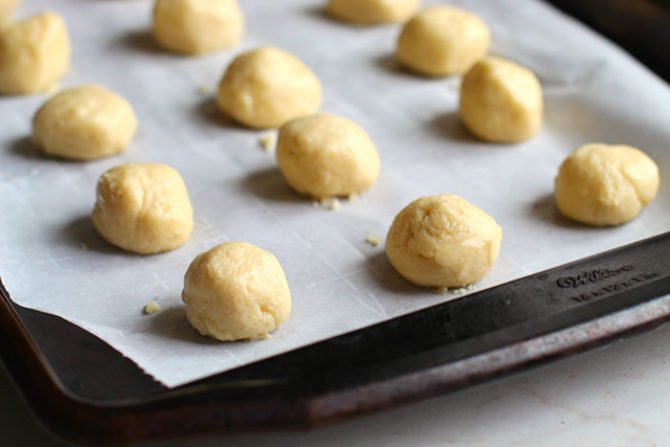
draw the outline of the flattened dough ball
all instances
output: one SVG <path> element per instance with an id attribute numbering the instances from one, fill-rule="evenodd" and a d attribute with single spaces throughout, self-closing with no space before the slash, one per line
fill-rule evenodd
<path id="1" fill-rule="evenodd" d="M 491 216 L 458 196 L 444 194 L 420 198 L 411 203 L 396 216 L 388 233 L 386 243 L 386 254 L 391 263 L 400 274 L 411 282 L 420 286 L 442 288 L 455 288 L 469 285 L 482 279 L 491 268 L 498 257 L 502 238 L 502 230 Z"/>
<path id="2" fill-rule="evenodd" d="M 254 50 L 241 54 L 231 63 L 220 82 L 217 97 L 217 104 L 222 111 L 246 126 L 254 128 L 267 128 L 278 127 L 292 119 L 314 113 L 320 107 L 322 96 L 321 84 L 315 74 L 301 61 L 289 53 L 280 49 L 267 47 Z"/>
<path id="3" fill-rule="evenodd" d="M 474 135 L 483 140 L 498 143 L 512 143 L 526 140 L 538 132 L 542 124 L 543 106 L 542 89 L 539 81 L 532 71 L 513 62 L 496 57 L 487 57 L 474 65 L 470 71 L 465 75 L 461 84 L 459 113 L 463 122 Z"/>
<path id="4" fill-rule="evenodd" d="M 418 8 L 422 0 L 329 0 L 327 6 L 327 11 L 330 15 L 339 20 L 355 24 L 365 25 L 400 22 L 404 21 L 410 17 Z"/>
<path id="5" fill-rule="evenodd" d="M 361 193 L 369 188 L 379 176 L 380 166 L 379 156 L 373 142 L 364 130 L 351 120 L 326 113 L 319 113 L 290 121 L 282 126 L 279 131 L 276 154 L 279 167 L 288 184 L 298 192 L 320 199 L 339 196 L 347 196 Z"/>
<path id="6" fill-rule="evenodd" d="M 0 27 L 4 23 L 8 21 L 17 5 L 18 0 L 0 0 Z"/>
<path id="7" fill-rule="evenodd" d="M 240 41 L 244 30 L 244 20 L 243 15 L 236 0 L 156 0 L 153 12 L 153 35 L 157 42 L 166 49 L 174 52 L 186 54 L 200 54 L 234 46 Z"/>
<path id="8" fill-rule="evenodd" d="M 109 156 L 124 151 L 135 133 L 137 126 L 137 121 L 131 105 L 123 98 L 101 86 L 87 85 L 64 90 L 51 98 L 38 110 L 33 119 L 33 139 L 36 144 L 42 147 L 45 153 L 61 157 L 80 160 L 89 160 Z"/>
<path id="9" fill-rule="evenodd" d="M 224 341 L 230 341 L 250 339 L 266 339 L 277 327 L 288 319 L 291 309 L 291 297 L 288 284 L 282 267 L 274 255 L 253 245 L 243 242 L 231 242 L 219 245 L 196 257 L 187 270 L 182 294 L 188 320 L 200 333 Z"/>
<path id="10" fill-rule="evenodd" d="M 406 23 L 397 41 L 396 56 L 399 61 L 418 74 L 433 77 L 440 77 L 464 73 L 478 60 L 487 53 L 491 38 L 489 29 L 479 17 L 467 11 L 454 7 L 438 5 L 426 8 L 411 19 Z"/>
<path id="11" fill-rule="evenodd" d="M 22 21 L 14 23 L 0 30 L 0 94 L 24 94 L 48 90 L 54 87 L 58 80 L 65 74 L 69 67 L 70 55 L 70 46 L 68 34 L 65 22 L 60 16 L 52 12 L 45 12 Z"/>
<path id="12" fill-rule="evenodd" d="M 193 213 L 185 183 L 177 171 L 167 165 L 149 163 L 145 164 L 125 164 L 110 169 L 100 177 L 97 187 L 97 199 L 92 215 L 94 225 L 100 235 L 110 243 L 127 251 L 142 254 L 152 254 L 168 251 L 179 247 L 186 243 L 190 237 L 193 226 Z"/>
<path id="13" fill-rule="evenodd" d="M 660 183 L 659 170 L 655 162 L 642 151 L 631 146 L 619 145 L 589 144 L 579 148 L 567 157 L 562 164 L 555 180 L 555 195 L 557 206 L 562 214 L 571 219 L 594 226 L 611 226 L 623 224 L 637 217 L 642 209 L 656 197 Z"/>

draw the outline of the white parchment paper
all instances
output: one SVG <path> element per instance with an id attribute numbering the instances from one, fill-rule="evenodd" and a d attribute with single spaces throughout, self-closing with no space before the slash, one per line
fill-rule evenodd
<path id="1" fill-rule="evenodd" d="M 446 192 L 458 194 L 492 214 L 505 230 L 502 254 L 493 271 L 477 286 L 481 289 L 670 229 L 670 181 L 663 182 L 659 197 L 638 219 L 617 229 L 591 229 L 559 218 L 552 202 L 553 179 L 564 156 L 585 142 L 625 143 L 645 149 L 658 163 L 664 176 L 670 176 L 670 89 L 619 49 L 537 0 L 465 0 L 449 2 L 479 13 L 494 31 L 493 52 L 531 67 L 543 81 L 546 101 L 545 124 L 540 136 L 517 146 L 484 145 L 472 139 L 456 119 L 458 79 L 426 80 L 398 71 L 391 57 L 399 26 L 356 28 L 329 21 L 321 12 L 319 0 L 241 0 L 249 29 L 240 48 L 198 58 L 176 57 L 157 50 L 147 34 L 151 1 L 25 0 L 20 16 L 48 8 L 62 13 L 68 21 L 73 44 L 73 66 L 61 86 L 98 82 L 129 98 L 137 111 L 140 127 L 130 150 L 121 156 L 84 164 L 44 158 L 29 142 L 30 120 L 46 96 L 0 97 L 0 274 L 13 299 L 22 305 L 60 315 L 99 336 L 166 385 L 174 386 L 454 298 L 454 294 L 440 295 L 411 286 L 395 273 L 383 256 L 383 247 L 371 247 L 364 242 L 369 233 L 383 239 L 394 214 L 417 196 Z M 322 80 L 325 92 L 324 110 L 352 118 L 367 129 L 379 147 L 383 166 L 380 181 L 366 194 L 333 212 L 319 207 L 289 191 L 275 167 L 274 157 L 259 148 L 259 133 L 239 128 L 221 118 L 213 108 L 212 93 L 225 66 L 241 50 L 269 44 L 291 51 L 311 66 Z M 283 264 L 292 289 L 294 303 L 292 317 L 268 341 L 221 344 L 199 336 L 186 322 L 180 298 L 183 274 L 194 255 L 227 240 L 246 240 L 273 252 Z M 195 209 L 196 229 L 187 246 L 163 255 L 143 257 L 126 254 L 101 241 L 88 219 L 98 175 L 121 162 L 159 161 L 177 167 L 187 183 Z M 151 317 L 142 315 L 142 306 L 155 299 L 164 309 Z"/>

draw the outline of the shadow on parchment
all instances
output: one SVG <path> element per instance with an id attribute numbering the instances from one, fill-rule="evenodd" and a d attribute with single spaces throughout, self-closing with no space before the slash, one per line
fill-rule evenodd
<path id="1" fill-rule="evenodd" d="M 195 116 L 204 122 L 217 127 L 245 130 L 250 132 L 254 132 L 257 130 L 246 128 L 227 115 L 218 108 L 216 101 L 213 97 L 207 97 L 195 105 Z"/>
<path id="2" fill-rule="evenodd" d="M 326 7 L 322 5 L 311 5 L 304 9 L 304 14 L 313 18 L 327 21 L 333 23 L 341 23 L 332 18 L 328 13 Z"/>
<path id="3" fill-rule="evenodd" d="M 9 153 L 14 156 L 24 158 L 30 160 L 50 161 L 52 162 L 77 164 L 86 162 L 81 160 L 76 160 L 59 157 L 57 157 L 47 154 L 36 144 L 34 142 L 30 136 L 26 136 L 17 139 L 9 144 Z"/>
<path id="4" fill-rule="evenodd" d="M 93 225 L 90 215 L 82 215 L 66 223 L 61 230 L 61 237 L 71 245 L 79 248 L 83 250 L 91 250 L 99 253 L 119 255 L 130 257 L 135 257 L 140 256 L 135 254 L 127 252 L 108 243 L 100 236 Z"/>
<path id="5" fill-rule="evenodd" d="M 457 111 L 453 110 L 448 112 L 436 115 L 426 125 L 427 130 L 439 137 L 443 137 L 450 140 L 462 143 L 477 144 L 485 144 L 471 134 L 462 122 Z M 498 145 L 490 145 L 493 146 L 500 146 Z"/>
<path id="6" fill-rule="evenodd" d="M 385 54 L 378 57 L 373 60 L 373 64 L 378 68 L 388 73 L 406 78 L 411 78 L 419 80 L 431 80 L 431 78 L 424 77 L 413 72 L 402 64 L 396 59 L 395 55 L 391 53 L 392 54 Z"/>
<path id="7" fill-rule="evenodd" d="M 388 259 L 384 251 L 382 251 L 371 256 L 364 261 L 364 268 L 367 273 L 378 285 L 382 289 L 393 294 L 405 296 L 420 295 L 425 295 L 426 289 L 415 285 L 408 281 L 397 272 Z"/>
<path id="8" fill-rule="evenodd" d="M 188 322 L 184 305 L 177 307 L 172 307 L 162 310 L 155 314 L 146 316 L 150 321 L 150 333 L 159 336 L 163 338 L 201 345 L 223 345 L 218 341 L 202 335 Z"/>
<path id="9" fill-rule="evenodd" d="M 150 31 L 145 29 L 137 30 L 130 31 L 120 36 L 119 40 L 115 43 L 124 48 L 130 49 L 139 52 L 157 55 L 171 55 L 175 57 L 183 57 L 185 56 L 170 52 L 164 49 L 157 44 Z"/>
<path id="10" fill-rule="evenodd" d="M 273 201 L 299 203 L 303 203 L 310 206 L 311 201 L 308 197 L 302 196 L 293 190 L 286 182 L 278 168 L 273 167 L 259 170 L 251 173 L 242 180 L 242 187 L 260 199 Z"/>
<path id="11" fill-rule="evenodd" d="M 533 201 L 528 211 L 531 218 L 541 220 L 547 224 L 566 229 L 578 231 L 601 231 L 610 227 L 596 227 L 580 223 L 567 218 L 561 214 L 556 205 L 554 193 L 548 193 Z"/>
<path id="12" fill-rule="evenodd" d="M 30 136 L 26 136 L 17 139 L 10 144 L 9 149 L 10 154 L 19 157 L 29 159 L 49 159 L 32 140 Z"/>

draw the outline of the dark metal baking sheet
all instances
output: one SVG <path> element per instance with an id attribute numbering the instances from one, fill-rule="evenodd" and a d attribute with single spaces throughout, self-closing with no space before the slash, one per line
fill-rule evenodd
<path id="1" fill-rule="evenodd" d="M 56 433 L 68 439 L 91 443 L 118 443 L 219 431 L 315 425 L 426 398 L 585 349 L 665 321 L 670 317 L 670 289 L 670 233 L 599 255 L 345 335 L 169 391 L 99 339 L 59 318 L 15 305 L 4 288 L 0 291 L 1 351 L 3 361 L 38 416 Z M 569 0 L 552 1 L 615 40 L 668 79 L 670 63 L 665 50 L 670 34 L 670 16 L 663 1 L 630 0 L 577 2 Z"/>

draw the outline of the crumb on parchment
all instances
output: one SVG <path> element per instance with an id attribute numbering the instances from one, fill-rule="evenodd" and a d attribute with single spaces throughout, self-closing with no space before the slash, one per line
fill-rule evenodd
<path id="1" fill-rule="evenodd" d="M 332 198 L 326 198 L 322 199 L 317 203 L 321 206 L 329 210 L 338 210 L 341 206 L 340 202 L 338 198 L 330 197 Z"/>
<path id="2" fill-rule="evenodd" d="M 438 294 L 444 294 L 449 293 L 455 296 L 460 296 L 471 293 L 477 290 L 477 286 L 475 284 L 471 284 L 464 287 L 456 288 L 438 287 L 434 288 L 433 291 Z"/>
<path id="3" fill-rule="evenodd" d="M 143 313 L 146 315 L 151 315 L 160 312 L 161 308 L 159 304 L 156 301 L 152 300 L 145 305 L 143 309 Z"/>
<path id="4" fill-rule="evenodd" d="M 264 134 L 259 137 L 258 141 L 262 149 L 267 152 L 272 152 L 275 150 L 277 139 L 277 134 L 274 132 L 270 132 Z"/>
<path id="5" fill-rule="evenodd" d="M 366 237 L 365 241 L 367 244 L 373 247 L 377 247 L 380 243 L 380 239 L 376 236 L 371 233 Z"/>
<path id="6" fill-rule="evenodd" d="M 205 85 L 202 85 L 197 88 L 197 91 L 199 94 L 204 96 L 209 94 L 212 93 L 213 89 L 209 86 Z"/>

